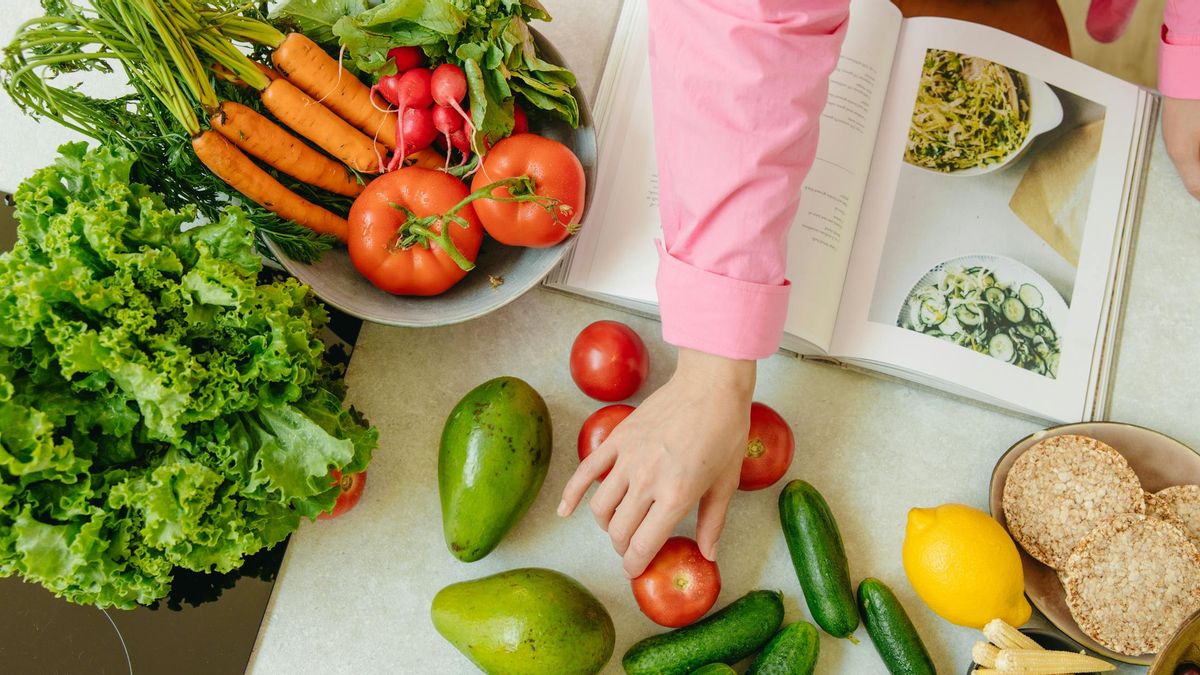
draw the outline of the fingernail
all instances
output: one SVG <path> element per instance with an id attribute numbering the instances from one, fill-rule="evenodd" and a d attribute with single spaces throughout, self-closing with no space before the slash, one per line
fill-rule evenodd
<path id="1" fill-rule="evenodd" d="M 564 498 L 560 503 L 557 508 L 557 514 L 561 517 L 565 517 L 567 514 L 568 505 Z"/>
<path id="2" fill-rule="evenodd" d="M 623 572 L 627 579 L 632 579 L 635 577 L 628 570 L 623 568 Z"/>

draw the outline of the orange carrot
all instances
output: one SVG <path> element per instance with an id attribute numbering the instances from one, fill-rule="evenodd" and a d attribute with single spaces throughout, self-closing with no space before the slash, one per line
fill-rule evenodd
<path id="1" fill-rule="evenodd" d="M 350 73 L 309 38 L 299 33 L 290 33 L 272 54 L 272 61 L 279 72 L 300 89 L 329 108 L 357 128 L 390 148 L 396 148 L 396 112 L 384 112 L 389 105 Z"/>
<path id="2" fill-rule="evenodd" d="M 257 62 L 253 62 L 253 65 L 268 78 L 272 81 L 280 79 L 280 75 L 270 67 L 266 65 Z"/>
<path id="3" fill-rule="evenodd" d="M 303 137 L 309 139 L 330 154 L 357 171 L 365 173 L 379 173 L 381 161 L 387 152 L 386 148 L 366 136 L 332 111 L 297 88 L 285 79 L 277 79 L 263 89 L 260 95 L 265 107 L 279 120 Z"/>
<path id="4" fill-rule="evenodd" d="M 224 101 L 210 120 L 211 127 L 244 151 L 271 166 L 303 182 L 337 194 L 352 197 L 362 193 L 363 187 L 346 167 L 313 149 L 267 118 L 248 107 L 231 101 Z"/>
<path id="5" fill-rule="evenodd" d="M 246 197 L 283 218 L 305 226 L 321 234 L 330 234 L 346 242 L 348 225 L 346 220 L 321 207 L 306 200 L 288 189 L 259 167 L 221 134 L 211 131 L 206 131 L 192 139 L 192 146 L 198 158 L 215 174 Z"/>

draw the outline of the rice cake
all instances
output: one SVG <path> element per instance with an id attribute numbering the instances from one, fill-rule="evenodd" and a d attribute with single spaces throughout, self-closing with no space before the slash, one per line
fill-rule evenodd
<path id="1" fill-rule="evenodd" d="M 1113 448 L 1095 439 L 1077 435 L 1060 435 L 1040 441 L 1018 457 L 1009 472 L 1003 491 L 1003 509 L 1009 531 L 1030 555 L 1053 568 L 1060 569 L 1077 543 L 1098 525 L 1114 516 L 1127 513 L 1145 514 L 1145 503 L 1140 482 L 1126 460 Z"/>
<path id="2" fill-rule="evenodd" d="M 1180 525 L 1185 534 L 1200 548 L 1200 485 L 1180 485 L 1166 488 L 1152 495 L 1148 495 L 1146 513 Z"/>
<path id="3" fill-rule="evenodd" d="M 1187 618 L 1200 608 L 1200 551 L 1178 527 L 1156 518 L 1133 514 L 1122 514 L 1107 520 L 1082 539 L 1069 557 L 1060 575 L 1066 594 L 1067 605 L 1083 632 L 1106 647 L 1124 655 L 1154 654 L 1162 649 Z"/>

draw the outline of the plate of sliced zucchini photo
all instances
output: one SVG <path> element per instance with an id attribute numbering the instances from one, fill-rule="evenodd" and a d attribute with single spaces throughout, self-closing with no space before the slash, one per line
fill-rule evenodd
<path id="1" fill-rule="evenodd" d="M 1069 306 L 1055 288 L 1038 273 L 1014 259 L 992 255 L 968 255 L 954 258 L 940 263 L 924 275 L 912 288 L 899 311 L 897 326 L 946 341 L 1053 379 L 1057 377 L 1061 355 L 1062 333 L 1068 322 Z"/>

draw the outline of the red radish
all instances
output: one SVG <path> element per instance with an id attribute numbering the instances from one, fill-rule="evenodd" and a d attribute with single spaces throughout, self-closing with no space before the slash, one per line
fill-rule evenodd
<path id="1" fill-rule="evenodd" d="M 424 59 L 424 53 L 419 47 L 413 46 L 392 47 L 387 53 L 387 58 L 393 60 L 396 65 L 398 74 L 401 74 L 409 70 L 423 65 Z"/>
<path id="2" fill-rule="evenodd" d="M 471 150 L 469 137 L 466 132 L 465 128 L 462 128 L 449 134 L 450 143 L 453 148 L 458 150 L 465 155 L 469 154 Z"/>
<path id="3" fill-rule="evenodd" d="M 410 109 L 427 109 L 432 103 L 432 96 L 430 90 L 431 71 L 426 68 L 413 68 L 400 76 L 395 86 L 395 98 L 393 102 L 398 108 L 397 123 L 397 134 L 398 144 L 396 152 L 388 167 L 389 171 L 400 165 L 405 157 L 413 150 L 406 141 L 406 125 L 407 114 Z M 429 121 L 428 130 L 434 132 L 430 139 L 437 134 L 432 127 L 431 118 L 425 117 Z M 427 140 L 423 147 L 429 146 Z"/>
<path id="4" fill-rule="evenodd" d="M 396 86 L 397 92 L 396 105 L 402 108 L 424 108 L 429 106 L 433 101 L 431 93 L 431 82 L 432 72 L 427 68 L 413 68 L 401 75 Z"/>
<path id="5" fill-rule="evenodd" d="M 375 86 L 376 91 L 388 102 L 395 105 L 399 94 L 398 86 L 402 73 L 397 74 L 382 76 Z"/>
<path id="6" fill-rule="evenodd" d="M 514 123 L 513 134 L 527 133 L 529 131 L 528 120 L 526 113 L 519 105 L 514 104 Z"/>
<path id="7" fill-rule="evenodd" d="M 429 107 L 422 108 L 407 108 L 401 117 L 400 126 L 400 136 L 404 139 L 392 158 L 387 167 L 389 171 L 394 170 L 402 164 L 403 160 L 408 154 L 427 148 L 437 136 L 437 131 L 433 123 L 433 110 Z"/>
<path id="8" fill-rule="evenodd" d="M 459 104 L 467 96 L 467 81 L 463 70 L 455 64 L 445 63 L 435 69 L 431 78 L 431 91 L 434 102 L 441 106 L 445 106 L 451 108 L 461 116 L 469 139 L 475 134 L 470 118 Z"/>
<path id="9" fill-rule="evenodd" d="M 462 129 L 464 122 L 462 118 L 454 111 L 451 108 L 440 106 L 433 107 L 432 113 L 432 123 L 435 129 L 442 134 L 447 148 L 451 147 L 451 134 Z M 447 152 L 445 168 L 449 169 L 449 153 Z"/>

